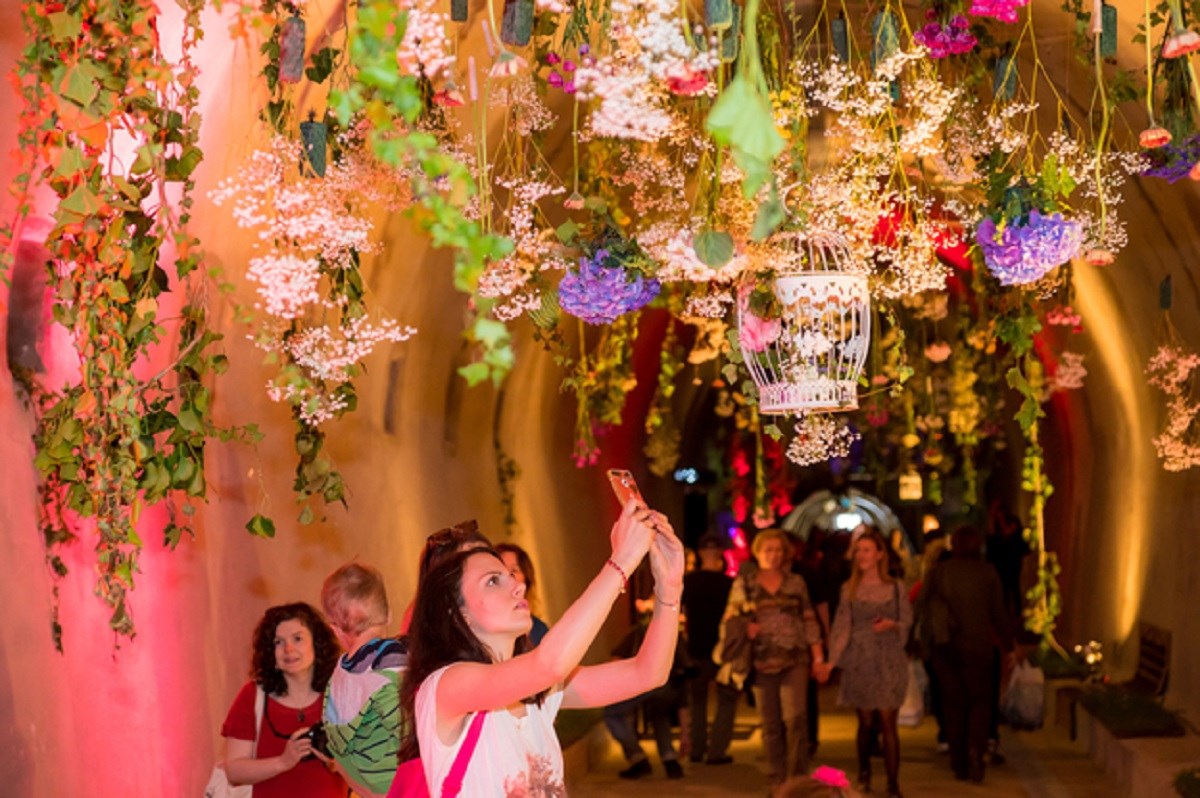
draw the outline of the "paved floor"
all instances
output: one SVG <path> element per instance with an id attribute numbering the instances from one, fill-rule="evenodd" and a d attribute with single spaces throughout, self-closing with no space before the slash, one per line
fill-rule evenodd
<path id="1" fill-rule="evenodd" d="M 1090 760 L 1079 743 L 1071 744 L 1062 730 L 1052 726 L 1036 732 L 1001 731 L 1007 763 L 989 768 L 983 785 L 954 781 L 946 755 L 936 754 L 934 722 L 929 717 L 918 728 L 901 728 L 901 785 L 906 798 L 922 798 L 926 796 L 963 796 L 967 798 L 1075 798 L 1123 798 L 1120 792 Z M 571 785 L 570 798 L 626 798 L 682 796 L 763 796 L 767 795 L 766 766 L 761 753 L 761 737 L 754 712 L 742 704 L 732 752 L 736 762 L 721 766 L 683 763 L 687 774 L 683 780 L 667 781 L 653 750 L 653 741 L 642 741 L 655 769 L 652 776 L 636 781 L 620 780 L 616 774 L 624 765 L 618 746 L 610 743 L 603 759 L 583 781 Z M 854 748 L 855 722 L 852 714 L 829 708 L 821 717 L 821 744 L 814 764 L 828 764 L 854 774 L 857 770 Z M 877 796 L 883 786 L 882 760 L 874 760 Z M 821 698 L 821 707 L 834 707 L 835 695 L 827 687 Z"/>

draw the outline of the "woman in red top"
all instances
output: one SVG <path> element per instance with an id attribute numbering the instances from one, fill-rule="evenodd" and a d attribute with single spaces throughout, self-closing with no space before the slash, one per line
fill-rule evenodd
<path id="1" fill-rule="evenodd" d="M 317 611 L 307 603 L 295 603 L 269 608 L 254 632 L 250 681 L 238 692 L 221 731 L 226 740 L 225 769 L 231 784 L 253 784 L 253 798 L 345 798 L 348 788 L 340 775 L 331 769 L 332 761 L 315 749 L 308 733 L 310 728 L 321 729 L 324 690 L 335 667 L 339 651 L 334 635 Z M 261 687 L 266 699 L 260 726 L 255 729 L 257 687 Z"/>

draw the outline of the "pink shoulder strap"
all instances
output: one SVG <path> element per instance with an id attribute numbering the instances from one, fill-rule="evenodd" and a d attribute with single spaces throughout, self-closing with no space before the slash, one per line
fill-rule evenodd
<path id="1" fill-rule="evenodd" d="M 442 798 L 456 798 L 461 790 L 466 771 L 478 741 L 486 714 L 483 710 L 475 713 L 463 743 L 443 783 Z"/>

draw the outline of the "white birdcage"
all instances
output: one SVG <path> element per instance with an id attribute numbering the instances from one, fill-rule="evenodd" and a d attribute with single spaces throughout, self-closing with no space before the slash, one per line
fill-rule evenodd
<path id="1" fill-rule="evenodd" d="M 760 411 L 769 415 L 853 410 L 858 407 L 857 386 L 869 346 L 871 317 L 867 275 L 846 270 L 852 265 L 849 248 L 840 236 L 828 234 L 802 234 L 784 240 L 784 262 L 778 267 L 773 289 L 782 311 L 778 319 L 765 320 L 753 314 L 748 305 L 748 294 L 743 294 L 739 302 L 739 338 L 744 362 L 758 388 Z"/>

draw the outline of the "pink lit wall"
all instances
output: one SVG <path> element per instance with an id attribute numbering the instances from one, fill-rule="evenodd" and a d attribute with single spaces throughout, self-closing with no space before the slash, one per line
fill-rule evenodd
<path id="1" fill-rule="evenodd" d="M 459 332 L 464 300 L 451 287 L 449 256 L 429 250 L 403 219 L 379 219 L 387 251 L 364 269 L 373 299 L 380 310 L 420 329 L 417 338 L 372 356 L 356 414 L 330 428 L 330 449 L 350 486 L 349 509 L 331 508 L 320 521 L 302 528 L 291 495 L 291 421 L 264 393 L 269 373 L 233 318 L 232 301 L 210 290 L 210 312 L 232 362 L 231 372 L 216 385 L 215 412 L 220 423 L 260 423 L 267 437 L 259 447 L 213 444 L 208 455 L 210 503 L 198 515 L 197 535 L 170 553 L 161 547 L 161 513 L 146 513 L 140 527 L 146 545 L 132 602 L 138 637 L 115 648 L 104 607 L 94 595 L 89 540 L 82 540 L 65 553 L 71 573 L 61 585 L 65 653 L 55 653 L 50 636 L 50 583 L 36 524 L 36 488 L 29 438 L 33 420 L 16 393 L 7 367 L 0 371 L 0 608 L 0 793 L 6 796 L 198 796 L 220 749 L 218 731 L 232 697 L 247 677 L 250 631 L 268 605 L 296 600 L 316 601 L 325 574 L 353 557 L 383 569 L 398 617 L 413 592 L 416 553 L 428 531 L 473 516 L 498 540 L 506 537 L 492 451 L 493 425 L 523 470 L 515 503 L 520 527 L 511 538 L 529 549 L 539 566 L 546 614 L 554 618 L 604 561 L 615 508 L 601 474 L 570 467 L 573 411 L 561 402 L 555 365 L 529 339 L 518 342 L 518 362 L 497 415 L 498 393 L 490 387 L 471 390 L 454 374 L 463 357 Z M 212 265 L 221 265 L 239 288 L 237 301 L 253 301 L 241 275 L 251 243 L 205 195 L 266 136 L 254 119 L 262 99 L 245 47 L 229 42 L 223 21 L 209 14 L 201 53 L 205 160 L 200 168 L 195 226 Z M 55 377 L 69 375 L 72 361 L 59 332 L 42 324 L 47 307 L 36 286 L 23 284 L 15 297 L 0 288 L 0 343 L 10 326 L 20 334 L 37 328 L 35 348 Z M 0 70 L 9 71 L 21 46 L 17 3 L 0 3 Z M 0 114 L 0 179 L 6 186 L 14 173 L 15 113 Z M 275 541 L 253 539 L 242 526 L 260 510 L 273 516 L 279 528 Z M 175 5 L 165 3 L 164 37 L 177 25 Z M 5 82 L 0 107 L 14 109 L 17 100 Z M 11 219 L 12 201 L 3 194 L 0 213 Z"/>

